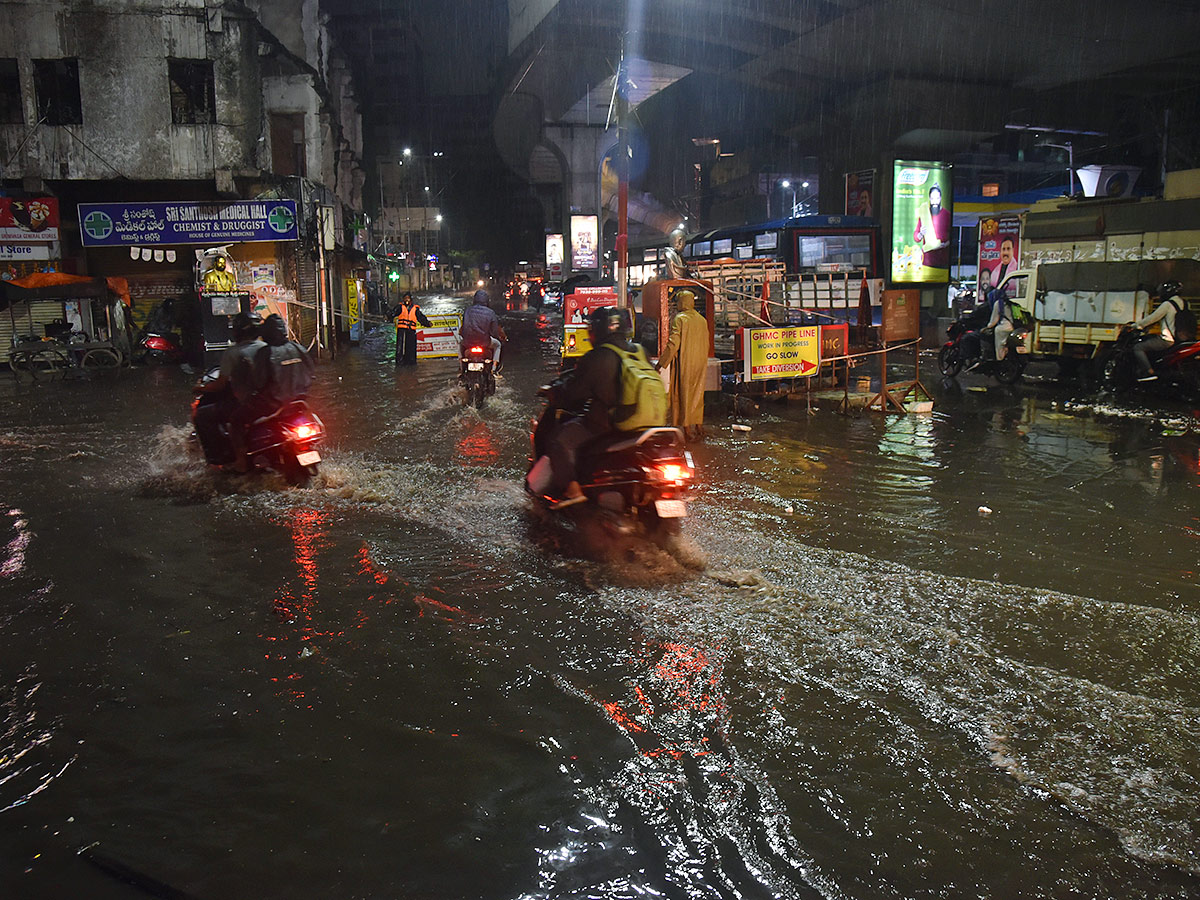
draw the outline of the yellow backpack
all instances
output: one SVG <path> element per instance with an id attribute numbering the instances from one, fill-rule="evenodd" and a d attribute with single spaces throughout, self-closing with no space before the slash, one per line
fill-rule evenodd
<path id="1" fill-rule="evenodd" d="M 604 345 L 617 354 L 621 363 L 618 407 L 613 412 L 614 427 L 621 431 L 632 431 L 666 424 L 668 401 L 661 377 L 647 358 L 643 347 L 636 343 L 630 351 L 612 344 Z"/>

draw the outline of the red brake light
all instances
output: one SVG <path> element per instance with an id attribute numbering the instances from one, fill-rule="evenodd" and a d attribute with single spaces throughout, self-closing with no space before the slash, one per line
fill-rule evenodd
<path id="1" fill-rule="evenodd" d="M 469 352 L 473 354 L 480 354 L 483 352 L 483 348 L 480 346 L 474 346 L 469 348 Z"/>
<path id="2" fill-rule="evenodd" d="M 294 431 L 297 438 L 302 439 L 313 437 L 319 433 L 318 427 L 315 424 L 305 423 L 295 427 Z"/>

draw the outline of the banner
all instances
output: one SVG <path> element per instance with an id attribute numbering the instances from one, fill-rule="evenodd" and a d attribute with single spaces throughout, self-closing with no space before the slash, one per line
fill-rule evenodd
<path id="1" fill-rule="evenodd" d="M 875 178 L 876 174 L 876 169 L 869 169 L 845 174 L 845 205 L 844 210 L 847 215 L 874 217 Z"/>
<path id="2" fill-rule="evenodd" d="M 742 351 L 744 380 L 753 382 L 773 379 L 807 377 L 816 374 L 819 369 L 821 343 L 819 326 L 804 326 L 743 329 L 743 342 Z"/>
<path id="3" fill-rule="evenodd" d="M 345 279 L 345 290 L 348 328 L 351 341 L 358 341 L 361 337 L 361 312 L 359 299 L 360 289 L 360 283 L 355 279 Z"/>
<path id="4" fill-rule="evenodd" d="M 950 267 L 950 245 L 953 229 L 951 168 L 949 164 L 937 162 L 912 162 L 896 161 L 894 165 L 891 278 L 892 283 L 948 283 Z"/>
<path id="5" fill-rule="evenodd" d="M 59 240 L 59 209 L 57 197 L 42 197 L 30 199 L 19 199 L 8 197 L 0 197 L 0 242 L 15 242 L 34 241 L 47 242 Z"/>
<path id="6" fill-rule="evenodd" d="M 984 298 L 986 289 L 997 287 L 1008 273 L 1017 269 L 1019 264 L 1020 220 L 1018 216 L 1002 216 L 982 218 L 979 224 L 978 288 L 982 289 L 979 296 Z"/>
<path id="7" fill-rule="evenodd" d="M 101 246 L 193 244 L 216 245 L 225 243 L 267 241 L 293 241 L 298 239 L 296 203 L 290 200 L 177 203 L 127 203 L 79 204 L 78 209 L 82 243 L 87 247 Z"/>
<path id="8" fill-rule="evenodd" d="M 882 306 L 881 339 L 885 342 L 916 340 L 919 336 L 920 293 L 914 289 L 907 290 L 887 290 L 883 291 Z"/>
<path id="9" fill-rule="evenodd" d="M 417 359 L 452 358 L 459 358 L 459 332 L 461 325 L 461 316 L 457 314 L 426 314 L 431 324 L 430 328 L 422 328 L 417 330 Z"/>
<path id="10" fill-rule="evenodd" d="M 598 218 L 594 215 L 571 215 L 571 268 L 575 272 L 599 269 L 598 230 Z"/>
<path id="11" fill-rule="evenodd" d="M 612 286 L 577 286 L 574 292 L 564 297 L 564 328 L 561 350 L 563 358 L 573 358 L 582 356 L 591 349 L 587 321 L 592 310 L 607 306 L 616 307 L 618 303 L 618 297 Z"/>

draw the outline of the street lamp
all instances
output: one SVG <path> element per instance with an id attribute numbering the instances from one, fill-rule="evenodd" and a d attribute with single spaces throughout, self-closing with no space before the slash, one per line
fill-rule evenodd
<path id="1" fill-rule="evenodd" d="M 1065 142 L 1061 144 L 1045 141 L 1041 141 L 1035 146 L 1066 150 L 1068 154 L 1068 196 L 1074 196 L 1074 175 L 1073 152 L 1073 144 L 1070 142 Z"/>

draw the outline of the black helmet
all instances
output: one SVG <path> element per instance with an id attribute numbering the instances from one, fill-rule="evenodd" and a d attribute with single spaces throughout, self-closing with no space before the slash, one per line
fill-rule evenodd
<path id="1" fill-rule="evenodd" d="M 625 341 L 627 334 L 627 326 L 626 317 L 617 307 L 600 307 L 591 312 L 588 319 L 589 338 L 594 347 L 605 342 L 611 343 Z"/>
<path id="2" fill-rule="evenodd" d="M 267 317 L 261 328 L 261 335 L 265 342 L 273 346 L 281 346 L 287 343 L 288 335 L 286 323 L 279 314 L 273 313 Z"/>
<path id="3" fill-rule="evenodd" d="M 261 316 L 253 311 L 249 313 L 239 313 L 234 317 L 233 324 L 235 339 L 240 340 L 249 334 L 257 335 L 259 330 L 263 324 L 263 320 Z"/>
<path id="4" fill-rule="evenodd" d="M 1179 293 L 1182 288 L 1180 282 L 1171 280 L 1166 281 L 1158 286 L 1158 297 L 1165 299 Z"/>
<path id="5" fill-rule="evenodd" d="M 476 304 L 488 305 L 490 302 L 490 296 L 485 289 L 478 289 L 473 296 L 473 303 Z"/>

